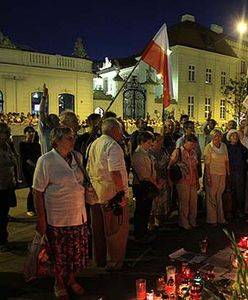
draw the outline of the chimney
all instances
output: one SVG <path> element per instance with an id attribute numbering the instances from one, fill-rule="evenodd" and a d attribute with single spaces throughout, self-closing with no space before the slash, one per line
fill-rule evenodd
<path id="1" fill-rule="evenodd" d="M 211 24 L 210 28 L 211 30 L 212 31 L 218 34 L 224 33 L 223 32 L 223 27 L 216 24 Z"/>
<path id="2" fill-rule="evenodd" d="M 191 22 L 195 22 L 195 17 L 194 16 L 189 14 L 186 14 L 181 17 L 181 22 L 190 21 Z"/>

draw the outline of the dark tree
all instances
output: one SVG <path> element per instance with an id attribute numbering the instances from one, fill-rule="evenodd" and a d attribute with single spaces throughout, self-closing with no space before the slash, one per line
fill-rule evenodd
<path id="1" fill-rule="evenodd" d="M 247 92 L 247 83 L 248 85 L 246 74 L 241 74 L 240 76 L 235 78 L 235 79 L 230 78 L 229 83 L 221 88 L 221 91 L 227 103 L 226 108 L 226 112 L 230 114 L 236 119 L 240 120 L 242 115 L 246 112 L 246 108 L 244 107 L 243 102 L 248 93 Z"/>

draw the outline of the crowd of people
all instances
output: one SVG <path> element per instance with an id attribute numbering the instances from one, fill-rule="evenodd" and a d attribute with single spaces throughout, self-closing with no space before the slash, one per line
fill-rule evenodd
<path id="1" fill-rule="evenodd" d="M 0 112 L 0 122 L 3 122 L 9 125 L 19 125 L 17 124 L 36 126 L 38 123 L 39 116 L 36 114 L 30 114 L 32 113 L 24 114 L 23 112 L 19 113 L 15 112 L 10 112 L 6 114 L 5 114 L 2 112 Z"/>
<path id="2" fill-rule="evenodd" d="M 176 207 L 178 211 L 178 225 L 184 230 L 194 230 L 197 226 L 197 212 L 198 194 L 201 188 L 205 191 L 206 211 L 206 222 L 213 227 L 226 224 L 230 218 L 243 216 L 248 213 L 247 183 L 248 133 L 248 119 L 243 119 L 238 129 L 235 120 L 228 121 L 226 133 L 216 127 L 216 121 L 209 116 L 203 126 L 205 141 L 203 154 L 195 130 L 195 123 L 189 120 L 188 115 L 182 115 L 179 121 L 168 119 L 164 123 L 162 132 L 158 133 L 143 119 L 135 120 L 136 129 L 130 135 L 126 130 L 124 121 L 117 117 L 114 112 L 106 112 L 103 117 L 94 113 L 88 116 L 87 121 L 88 131 L 81 135 L 77 134 L 80 128 L 78 118 L 72 111 L 65 111 L 59 117 L 54 114 L 46 115 L 45 106 L 49 94 L 45 86 L 40 105 L 40 115 L 36 132 L 33 126 L 27 125 L 24 130 L 25 140 L 20 143 L 20 151 L 23 172 L 29 189 L 27 204 L 27 213 L 31 216 L 37 215 L 37 230 L 42 235 L 46 234 L 53 257 L 55 280 L 54 290 L 56 297 L 62 300 L 69 300 L 68 289 L 79 295 L 84 295 L 84 288 L 74 278 L 88 266 L 89 249 L 96 267 L 103 267 L 108 271 L 122 270 L 129 233 L 129 220 L 128 203 L 131 198 L 129 192 L 131 184 L 135 202 L 133 239 L 138 243 L 150 243 L 154 236 L 152 233 L 155 228 L 163 225 L 162 220 Z M 0 201 L 0 252 L 8 251 L 8 233 L 7 229 L 9 208 L 16 205 L 15 189 L 17 177 L 16 155 L 10 140 L 10 129 L 5 122 L 0 122 L 0 168 L 5 171 L 0 173 L 0 197 L 5 200 Z M 85 192 L 90 182 L 96 193 L 95 203 L 89 202 Z M 232 201 L 227 211 L 223 196 L 227 188 L 231 191 Z M 88 239 L 89 227 L 92 237 Z M 177 179 L 173 174 L 177 169 Z"/>

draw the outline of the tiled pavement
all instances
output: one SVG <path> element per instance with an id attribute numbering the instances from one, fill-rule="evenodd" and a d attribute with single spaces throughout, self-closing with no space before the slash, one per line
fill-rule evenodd
<path id="1" fill-rule="evenodd" d="M 123 272 L 109 273 L 102 270 L 91 268 L 85 271 L 78 280 L 86 288 L 86 293 L 84 297 L 71 297 L 75 299 L 96 300 L 101 298 L 105 300 L 130 300 L 135 299 L 135 279 L 140 278 L 147 278 L 148 289 L 155 287 L 155 279 L 157 275 L 165 272 L 165 267 L 169 262 L 168 254 L 183 247 L 188 251 L 199 252 L 199 242 L 203 236 L 207 235 L 209 240 L 208 255 L 209 256 L 226 247 L 229 243 L 223 232 L 222 227 L 212 228 L 208 228 L 203 217 L 199 221 L 200 227 L 191 231 L 184 231 L 178 228 L 175 222 L 166 222 L 165 227 L 155 232 L 156 239 L 149 245 L 140 245 L 129 239 L 126 260 L 129 268 Z M 9 224 L 10 239 L 10 243 L 13 249 L 10 253 L 0 253 L 0 299 L 45 300 L 55 299 L 53 292 L 53 278 L 43 278 L 37 280 L 31 284 L 26 284 L 23 279 L 22 270 L 27 248 L 27 244 L 32 240 L 35 224 L 35 218 L 27 217 L 25 213 L 25 200 L 27 189 L 17 190 L 18 198 L 18 204 L 17 208 L 11 209 L 11 215 L 16 217 L 16 221 Z M 248 224 L 243 220 L 235 220 L 226 226 L 229 230 L 233 230 L 237 236 L 244 234 L 248 234 Z M 132 203 L 130 203 L 130 211 L 132 211 Z"/>

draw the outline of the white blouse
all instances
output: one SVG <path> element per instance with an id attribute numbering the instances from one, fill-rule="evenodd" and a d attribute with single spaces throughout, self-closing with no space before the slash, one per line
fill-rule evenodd
<path id="1" fill-rule="evenodd" d="M 53 149 L 39 158 L 35 170 L 33 182 L 33 189 L 44 193 L 46 214 L 48 224 L 59 227 L 62 226 L 73 226 L 80 225 L 85 222 L 86 222 L 87 218 L 85 206 L 84 192 L 84 188 L 82 185 L 84 177 L 74 157 L 72 157 L 72 162 L 71 167 L 57 151 Z M 82 163 L 82 157 L 80 153 L 76 152 L 76 154 Z"/>

